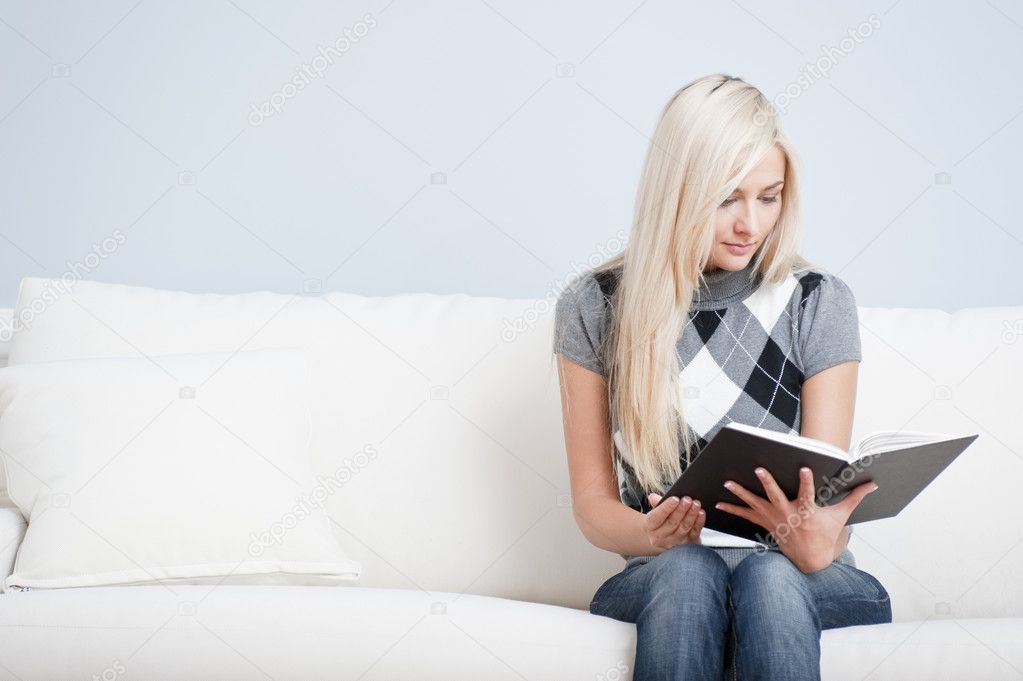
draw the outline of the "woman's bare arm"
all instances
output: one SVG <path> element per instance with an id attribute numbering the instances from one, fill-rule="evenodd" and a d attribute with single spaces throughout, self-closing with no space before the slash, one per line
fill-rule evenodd
<path id="1" fill-rule="evenodd" d="M 597 547 L 623 555 L 656 555 L 662 551 L 652 545 L 645 529 L 645 515 L 621 503 L 611 451 L 606 380 L 600 374 L 583 367 L 562 356 L 557 355 L 565 439 L 569 466 L 573 515 L 584 536 Z"/>
<path id="2" fill-rule="evenodd" d="M 850 445 L 857 386 L 859 361 L 848 361 L 817 373 L 803 383 L 801 394 L 801 435 L 831 443 L 847 451 Z M 835 546 L 835 558 L 842 552 L 848 542 L 849 532 L 847 526 L 839 536 Z"/>

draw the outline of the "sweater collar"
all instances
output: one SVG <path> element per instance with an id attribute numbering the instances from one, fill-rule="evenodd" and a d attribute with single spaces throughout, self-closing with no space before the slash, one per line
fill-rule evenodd
<path id="1" fill-rule="evenodd" d="M 694 293 L 693 307 L 702 310 L 718 308 L 745 297 L 753 288 L 760 276 L 755 276 L 755 259 L 751 259 L 747 266 L 740 270 L 732 271 L 718 268 L 711 272 L 703 274 L 703 280 L 699 282 L 697 289 Z"/>

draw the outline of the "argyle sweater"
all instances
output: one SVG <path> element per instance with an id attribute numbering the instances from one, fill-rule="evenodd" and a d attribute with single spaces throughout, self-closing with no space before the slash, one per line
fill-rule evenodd
<path id="1" fill-rule="evenodd" d="M 753 260 L 742 271 L 717 270 L 707 274 L 695 294 L 688 320 L 676 346 L 681 368 L 680 379 L 689 431 L 696 443 L 690 453 L 692 460 L 723 425 L 733 421 L 799 435 L 801 420 L 800 396 L 802 383 L 810 376 L 842 362 L 862 359 L 856 300 L 848 286 L 834 274 L 814 271 L 791 274 L 780 284 L 765 285 L 760 274 L 753 274 Z M 554 352 L 607 378 L 604 338 L 615 296 L 620 269 L 597 273 L 590 272 L 575 280 L 560 296 L 555 309 Z M 631 465 L 632 460 L 616 423 L 612 422 L 615 467 L 622 502 L 643 514 L 652 509 Z M 700 541 L 709 546 L 761 546 L 754 542 L 704 528 Z M 681 469 L 686 467 L 685 453 L 680 451 Z"/>

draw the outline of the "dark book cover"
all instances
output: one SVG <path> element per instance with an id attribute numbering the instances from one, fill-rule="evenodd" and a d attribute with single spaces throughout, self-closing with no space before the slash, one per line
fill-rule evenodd
<path id="1" fill-rule="evenodd" d="M 904 508 L 980 435 L 960 436 L 909 445 L 897 444 L 893 449 L 867 454 L 852 462 L 805 448 L 802 444 L 774 439 L 775 432 L 755 433 L 753 427 L 729 424 L 720 429 L 692 461 L 679 479 L 662 498 L 688 496 L 699 501 L 706 514 L 705 527 L 766 544 L 776 544 L 775 538 L 768 530 L 742 518 L 714 507 L 719 501 L 744 506 L 745 502 L 722 485 L 730 479 L 755 494 L 766 498 L 766 492 L 753 470 L 759 466 L 767 469 L 789 499 L 795 499 L 799 486 L 799 468 L 808 466 L 813 474 L 817 505 L 827 506 L 840 502 L 851 489 L 863 483 L 873 481 L 879 488 L 865 497 L 852 513 L 846 524 L 852 524 L 896 516 Z"/>

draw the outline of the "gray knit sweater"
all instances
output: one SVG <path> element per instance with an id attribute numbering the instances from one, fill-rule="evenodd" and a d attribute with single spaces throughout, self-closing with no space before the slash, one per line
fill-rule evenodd
<path id="1" fill-rule="evenodd" d="M 838 363 L 862 359 L 856 300 L 848 286 L 834 274 L 813 271 L 789 275 L 781 284 L 767 285 L 753 271 L 753 260 L 745 269 L 732 272 L 721 268 L 709 273 L 694 296 L 687 323 L 677 343 L 684 403 L 690 433 L 696 443 L 689 457 L 694 458 L 718 430 L 733 421 L 799 435 L 801 419 L 800 398 L 802 383 L 809 377 Z M 620 269 L 596 274 L 588 273 L 571 283 L 558 299 L 555 315 L 554 352 L 606 377 L 605 335 Z M 645 514 L 651 507 L 633 472 L 630 456 L 615 423 L 611 423 L 615 440 L 614 459 L 622 502 Z M 705 529 L 700 541 L 708 546 L 759 546 L 753 542 Z M 682 469 L 686 466 L 685 452 L 679 452 Z"/>

